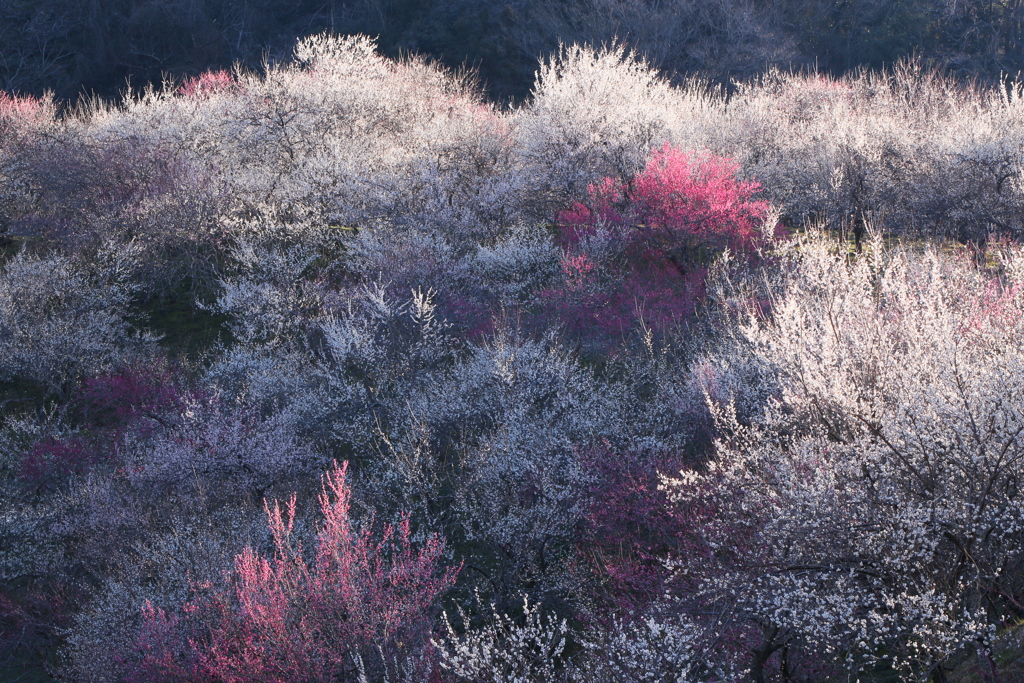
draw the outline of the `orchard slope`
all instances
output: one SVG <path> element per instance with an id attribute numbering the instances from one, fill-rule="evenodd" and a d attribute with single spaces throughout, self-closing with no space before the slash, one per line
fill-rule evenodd
<path id="1" fill-rule="evenodd" d="M 675 87 L 625 50 L 567 47 L 541 64 L 531 100 L 513 109 L 489 105 L 470 82 L 422 61 L 385 60 L 364 37 L 302 39 L 291 61 L 257 73 L 220 71 L 60 114 L 51 101 L 0 95 L 0 223 L 9 236 L 0 276 L 0 652 L 11 672 L 35 667 L 67 681 L 840 681 L 866 673 L 917 682 L 966 675 L 1013 677 L 1007 634 L 1024 614 L 1024 510 L 1021 506 L 1024 350 L 1024 286 L 1021 87 L 968 88 L 911 64 L 842 80 L 774 72 L 726 96 L 699 80 Z M 203 343 L 181 341 L 186 325 Z"/>

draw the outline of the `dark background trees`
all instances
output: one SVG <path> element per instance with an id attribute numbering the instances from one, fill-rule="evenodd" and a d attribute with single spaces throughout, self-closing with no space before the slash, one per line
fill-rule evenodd
<path id="1" fill-rule="evenodd" d="M 130 82 L 134 86 L 239 63 L 251 69 L 287 56 L 296 37 L 326 30 L 377 36 L 381 51 L 393 57 L 409 51 L 430 56 L 450 66 L 475 68 L 491 97 L 501 100 L 528 95 L 538 55 L 552 52 L 560 43 L 624 41 L 647 55 L 656 66 L 675 74 L 698 72 L 719 79 L 749 75 L 772 65 L 814 68 L 839 73 L 861 66 L 882 67 L 912 53 L 973 77 L 995 79 L 1024 69 L 1023 0 L 202 0 L 3 0 L 0 4 L 0 89 L 38 94 L 48 89 L 69 102 L 83 94 L 113 96 Z"/>
<path id="2" fill-rule="evenodd" d="M 0 89 L 38 94 L 48 89 L 64 100 L 83 93 L 110 96 L 126 86 L 160 81 L 165 75 L 184 76 L 238 62 L 251 68 L 287 57 L 297 37 L 327 30 L 339 33 L 365 33 L 379 37 L 380 48 L 388 53 L 415 52 L 428 54 L 454 66 L 465 64 L 476 66 L 504 92 L 527 87 L 535 59 L 517 61 L 501 24 L 514 15 L 512 7 L 484 0 L 101 0 L 5 0 L 0 3 Z"/>

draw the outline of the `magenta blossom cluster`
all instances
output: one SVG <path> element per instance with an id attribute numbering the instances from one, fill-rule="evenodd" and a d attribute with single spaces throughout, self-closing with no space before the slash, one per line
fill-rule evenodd
<path id="1" fill-rule="evenodd" d="M 589 186 L 587 203 L 578 202 L 558 214 L 559 237 L 564 253 L 562 264 L 565 285 L 543 292 L 542 297 L 563 324 L 575 331 L 593 330 L 605 338 L 616 338 L 641 323 L 658 332 L 686 322 L 704 296 L 704 281 L 710 261 L 725 249 L 747 254 L 753 253 L 762 241 L 769 204 L 756 198 L 761 185 L 737 177 L 738 165 L 725 157 L 687 153 L 667 144 L 653 153 L 644 170 L 627 181 L 608 177 Z"/>

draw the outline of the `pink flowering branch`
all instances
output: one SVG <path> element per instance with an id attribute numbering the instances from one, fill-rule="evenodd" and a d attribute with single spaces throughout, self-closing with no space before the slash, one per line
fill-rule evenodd
<path id="1" fill-rule="evenodd" d="M 335 465 L 323 478 L 319 504 L 323 517 L 312 562 L 307 561 L 301 545 L 293 537 L 297 498 L 293 495 L 284 508 L 278 503 L 265 506 L 275 551 L 268 558 L 249 547 L 236 557 L 234 571 L 227 575 L 227 585 L 206 598 L 198 597 L 184 607 L 186 625 L 149 607 L 144 610 L 144 629 L 137 646 L 143 657 L 135 672 L 144 680 L 169 680 L 152 672 L 169 672 L 181 662 L 190 662 L 191 669 L 175 672 L 171 679 L 220 681 L 224 683 L 340 680 L 366 665 L 362 652 L 398 657 L 415 652 L 415 647 L 425 644 L 430 630 L 429 610 L 438 597 L 453 584 L 459 568 L 439 569 L 445 543 L 435 536 L 414 548 L 408 517 L 374 535 L 372 522 L 358 530 L 350 518 L 351 489 L 346 480 L 347 465 Z"/>
<path id="2" fill-rule="evenodd" d="M 195 100 L 203 100 L 217 94 L 224 94 L 235 95 L 243 92 L 243 87 L 231 73 L 225 70 L 221 70 L 205 72 L 198 76 L 185 79 L 177 89 L 177 93 L 185 98 Z"/>

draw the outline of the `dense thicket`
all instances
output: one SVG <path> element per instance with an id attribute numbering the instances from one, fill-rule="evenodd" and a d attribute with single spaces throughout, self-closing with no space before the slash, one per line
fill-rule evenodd
<path id="1" fill-rule="evenodd" d="M 0 94 L 0 221 L 7 235 L 0 278 L 0 652 L 9 667 L 35 664 L 68 681 L 517 681 L 828 682 L 872 676 L 914 682 L 1019 675 L 1019 620 L 1024 614 L 1024 450 L 1024 253 L 1024 123 L 1020 85 L 966 87 L 912 62 L 840 79 L 772 70 L 726 94 L 700 78 L 674 84 L 623 48 L 565 47 L 542 62 L 529 101 L 498 108 L 469 82 L 431 63 L 382 57 L 369 38 L 320 35 L 300 40 L 290 59 L 260 71 L 215 71 L 61 114 L 50 100 Z"/>
<path id="2" fill-rule="evenodd" d="M 720 80 L 753 75 L 771 66 L 804 67 L 839 74 L 860 67 L 879 68 L 915 54 L 967 76 L 992 81 L 1024 69 L 1023 5 L 1017 0 L 855 0 L 847 3 L 822 0 L 525 0 L 237 0 L 9 0 L 0 5 L 0 89 L 37 94 L 50 89 L 61 98 L 73 100 L 83 93 L 110 96 L 131 84 L 159 83 L 166 73 L 181 77 L 239 62 L 252 69 L 287 57 L 295 37 L 324 31 L 373 34 L 386 54 L 419 53 L 454 67 L 467 66 L 478 70 L 493 99 L 525 98 L 532 82 L 537 57 L 554 51 L 561 44 L 621 41 L 643 53 L 658 67 L 670 73 L 697 73 Z"/>

